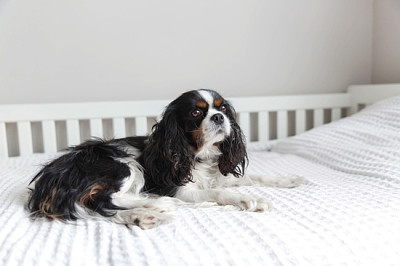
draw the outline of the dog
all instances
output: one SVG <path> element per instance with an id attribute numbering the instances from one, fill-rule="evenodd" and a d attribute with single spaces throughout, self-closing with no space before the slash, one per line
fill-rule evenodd
<path id="1" fill-rule="evenodd" d="M 270 210 L 272 206 L 267 199 L 231 192 L 224 187 L 254 185 L 290 188 L 305 183 L 305 179 L 300 177 L 269 177 L 261 175 L 248 175 L 244 173 L 248 162 L 244 136 L 235 118 L 235 110 L 231 104 L 215 91 L 202 89 L 185 92 L 167 106 L 160 121 L 154 125 L 152 132 L 149 137 L 130 137 L 110 140 L 92 139 L 70 148 L 63 155 L 47 164 L 35 175 L 30 184 L 34 185 L 29 196 L 28 207 L 33 217 L 43 216 L 52 219 L 66 221 L 81 218 L 102 218 L 116 223 L 136 225 L 144 229 L 148 229 L 170 220 L 169 212 L 179 206 L 198 206 L 205 202 L 213 202 L 219 205 L 231 205 L 240 210 L 259 212 Z"/>

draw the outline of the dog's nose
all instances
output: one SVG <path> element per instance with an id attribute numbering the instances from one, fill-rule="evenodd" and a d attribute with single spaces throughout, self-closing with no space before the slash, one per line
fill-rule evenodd
<path id="1" fill-rule="evenodd" d="M 211 119 L 215 124 L 219 124 L 218 125 L 223 123 L 224 121 L 224 116 L 221 114 L 216 114 L 212 116 Z"/>

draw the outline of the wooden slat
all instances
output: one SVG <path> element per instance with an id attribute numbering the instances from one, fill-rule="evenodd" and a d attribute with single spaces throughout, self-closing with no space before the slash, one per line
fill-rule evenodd
<path id="1" fill-rule="evenodd" d="M 126 137 L 126 132 L 125 119 L 123 118 L 114 118 L 112 119 L 113 123 L 113 133 L 115 138 L 122 138 Z"/>
<path id="2" fill-rule="evenodd" d="M 243 133 L 245 137 L 247 142 L 250 142 L 250 113 L 248 112 L 240 112 L 242 113 L 238 113 L 238 116 L 239 124 Z"/>
<path id="3" fill-rule="evenodd" d="M 319 126 L 323 124 L 323 109 L 316 109 L 314 110 L 313 119 L 314 123 L 313 127 L 315 127 Z"/>
<path id="4" fill-rule="evenodd" d="M 295 115 L 296 125 L 295 130 L 296 130 L 295 134 L 299 134 L 304 132 L 305 131 L 306 121 L 306 110 L 296 110 Z"/>
<path id="5" fill-rule="evenodd" d="M 269 139 L 269 113 L 267 112 L 259 112 L 258 115 L 258 135 L 259 141 L 268 141 Z"/>
<path id="6" fill-rule="evenodd" d="M 282 110 L 277 112 L 277 139 L 281 139 L 287 137 L 288 135 L 288 114 L 286 110 Z"/>
<path id="7" fill-rule="evenodd" d="M 67 133 L 67 140 L 68 146 L 77 145 L 80 143 L 79 121 L 75 119 L 71 119 L 66 121 Z"/>
<path id="8" fill-rule="evenodd" d="M 6 132 L 6 128 L 5 123 L 1 122 L 0 123 L 0 158 L 4 158 L 8 157 L 8 148 Z"/>
<path id="9" fill-rule="evenodd" d="M 103 136 L 102 119 L 97 118 L 95 119 L 90 119 L 90 133 L 91 137 L 98 137 L 102 138 Z"/>
<path id="10" fill-rule="evenodd" d="M 22 121 L 17 123 L 19 145 L 20 155 L 24 155 L 33 154 L 32 137 L 31 125 L 29 121 Z"/>
<path id="11" fill-rule="evenodd" d="M 135 132 L 136 136 L 144 136 L 148 134 L 147 129 L 147 118 L 145 117 L 136 117 L 135 120 Z"/>
<path id="12" fill-rule="evenodd" d="M 55 127 L 55 121 L 49 120 L 51 121 L 43 121 L 42 124 L 43 136 L 44 146 L 44 150 L 46 153 L 51 152 L 56 152 L 57 150 L 56 130 Z"/>
<path id="13" fill-rule="evenodd" d="M 331 121 L 335 121 L 340 119 L 341 117 L 341 109 L 339 108 L 333 108 L 331 112 Z"/>

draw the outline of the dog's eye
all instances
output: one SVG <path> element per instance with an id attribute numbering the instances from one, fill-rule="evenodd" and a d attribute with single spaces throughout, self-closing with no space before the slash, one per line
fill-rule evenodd
<path id="1" fill-rule="evenodd" d="M 191 114 L 193 117 L 197 117 L 201 115 L 202 113 L 200 110 L 196 109 L 192 111 Z"/>
<path id="2" fill-rule="evenodd" d="M 220 108 L 221 113 L 222 112 L 226 112 L 226 108 L 227 110 L 226 105 L 222 105 Z"/>

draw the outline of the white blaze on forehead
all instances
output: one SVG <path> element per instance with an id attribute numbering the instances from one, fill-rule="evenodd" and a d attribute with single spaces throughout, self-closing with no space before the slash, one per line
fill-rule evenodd
<path id="1" fill-rule="evenodd" d="M 223 113 L 217 110 L 213 109 L 209 109 L 207 116 L 208 117 L 214 116 L 213 115 L 218 113 L 223 114 Z"/>
<path id="2" fill-rule="evenodd" d="M 210 147 L 213 148 L 212 144 L 219 142 L 223 140 L 228 136 L 229 136 L 231 131 L 230 126 L 231 128 L 230 122 L 228 118 L 225 113 L 221 111 L 214 108 L 214 98 L 212 92 L 204 90 L 199 90 L 199 93 L 203 100 L 207 102 L 209 106 L 207 111 L 207 115 L 204 117 L 200 127 L 203 133 L 203 137 L 204 143 L 203 147 L 201 150 L 206 153 L 206 152 Z M 216 124 L 211 118 L 216 114 L 220 114 L 225 118 L 221 124 Z M 204 155 L 201 151 L 198 155 L 200 157 Z"/>
<path id="3" fill-rule="evenodd" d="M 213 99 L 214 101 L 212 94 L 209 92 L 204 90 L 200 90 L 199 93 L 202 97 L 209 105 L 211 108 L 213 105 Z"/>

